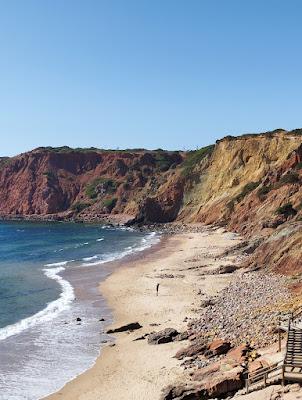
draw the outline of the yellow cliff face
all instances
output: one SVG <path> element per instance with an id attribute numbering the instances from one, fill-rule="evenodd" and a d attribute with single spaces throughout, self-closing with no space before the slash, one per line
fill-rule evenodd
<path id="1" fill-rule="evenodd" d="M 225 138 L 217 143 L 206 167 L 200 164 L 194 167 L 194 184 L 186 184 L 182 210 L 180 212 L 178 219 L 193 222 L 199 222 L 212 223 L 222 221 L 230 217 L 230 210 L 251 191 L 256 188 L 267 173 L 275 170 L 284 163 L 290 153 L 302 143 L 302 137 L 284 131 L 280 131 L 272 134 L 242 136 L 238 138 Z"/>

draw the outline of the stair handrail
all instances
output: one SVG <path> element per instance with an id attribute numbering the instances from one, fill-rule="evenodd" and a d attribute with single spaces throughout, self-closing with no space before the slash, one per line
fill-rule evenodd
<path id="1" fill-rule="evenodd" d="M 298 307 L 290 314 L 292 314 L 292 318 L 293 320 L 300 316 L 302 316 L 302 305 Z"/>
<path id="2" fill-rule="evenodd" d="M 245 379 L 246 387 L 246 393 L 249 393 L 249 389 L 250 385 L 258 381 L 262 378 L 264 379 L 264 383 L 266 386 L 268 375 L 268 374 L 283 368 L 283 365 L 278 362 L 276 363 L 266 367 L 262 367 L 262 368 L 256 371 L 252 372 L 247 372 L 247 378 Z"/>
<path id="3" fill-rule="evenodd" d="M 286 313 L 279 313 L 278 319 L 279 323 L 279 327 L 282 327 L 282 322 L 288 322 L 288 318 L 289 319 L 293 321 L 299 317 L 301 316 L 302 318 L 302 305 L 297 307 L 294 310 Z"/>
<path id="4" fill-rule="evenodd" d="M 283 361 L 282 366 L 282 384 L 284 387 L 285 381 L 285 369 L 287 365 L 286 362 L 288 350 L 289 339 L 289 335 L 291 328 L 291 324 L 293 321 L 293 312 L 291 312 L 288 319 L 287 340 L 286 338 L 286 350 Z"/>
<path id="5" fill-rule="evenodd" d="M 289 333 L 291 329 L 292 324 L 300 315 L 302 318 L 302 305 L 294 310 L 286 314 L 282 314 L 280 313 L 278 318 L 279 322 L 279 328 L 282 328 L 281 322 L 287 322 L 287 331 L 286 350 L 283 361 L 281 363 L 279 362 L 267 367 L 264 367 L 254 372 L 247 372 L 246 374 L 247 378 L 245 379 L 246 393 L 249 393 L 249 389 L 252 384 L 258 381 L 263 377 L 263 382 L 265 387 L 267 384 L 267 379 L 269 374 L 280 369 L 281 371 L 281 375 L 282 385 L 286 384 L 285 383 L 285 367 L 293 367 L 296 363 L 288 364 L 286 362 L 288 351 L 289 337 Z M 298 363 L 297 366 L 302 367 Z M 279 345 L 281 351 L 281 347 L 279 343 Z"/>

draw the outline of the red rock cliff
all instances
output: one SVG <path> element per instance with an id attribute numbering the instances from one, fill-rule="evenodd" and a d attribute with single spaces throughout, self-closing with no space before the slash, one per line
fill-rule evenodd
<path id="1" fill-rule="evenodd" d="M 286 263 L 289 271 L 302 269 L 298 248 L 302 243 L 301 225 L 302 215 L 302 134 L 301 130 L 290 131 L 277 130 L 259 135 L 246 135 L 239 137 L 227 137 L 208 147 L 192 152 L 178 152 L 134 150 L 124 151 L 105 151 L 94 149 L 40 148 L 10 159 L 0 158 L 0 216 L 27 216 L 65 218 L 78 218 L 86 220 L 100 220 L 106 216 L 130 219 L 143 223 L 175 221 L 225 224 L 229 229 L 240 233 L 247 237 L 260 236 L 264 238 L 264 243 L 252 261 L 262 266 L 269 265 L 278 270 Z"/>

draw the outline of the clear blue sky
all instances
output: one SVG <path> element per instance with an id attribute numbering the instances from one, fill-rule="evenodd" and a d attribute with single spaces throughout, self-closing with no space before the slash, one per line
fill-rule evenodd
<path id="1" fill-rule="evenodd" d="M 268 130 L 280 127 L 291 129 L 302 126 L 302 1 L 256 0 L 250 1 L 236 0 L 81 0 L 0 0 L 0 119 L 1 155 L 12 155 L 40 146 L 71 146 L 115 148 L 136 147 L 180 149 L 206 145 L 225 135 Z"/>

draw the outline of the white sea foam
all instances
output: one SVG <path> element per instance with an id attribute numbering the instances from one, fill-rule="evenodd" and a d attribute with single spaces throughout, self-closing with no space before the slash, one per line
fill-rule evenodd
<path id="1" fill-rule="evenodd" d="M 56 280 L 62 288 L 62 293 L 58 299 L 48 304 L 46 308 L 33 316 L 0 330 L 0 340 L 21 332 L 21 340 L 16 340 L 15 346 L 23 357 L 27 357 L 27 353 L 23 353 L 23 343 L 28 343 L 28 336 L 34 331 L 34 347 L 30 344 L 28 348 L 30 352 L 29 358 L 25 358 L 26 362 L 22 362 L 20 367 L 16 368 L 8 374 L 6 369 L 2 370 L 0 364 L 0 380 L 3 386 L 0 395 L 0 399 L 11 400 L 37 400 L 60 389 L 66 383 L 91 366 L 99 352 L 100 335 L 98 318 L 100 310 L 91 304 L 89 312 L 86 304 L 84 305 L 80 302 L 74 301 L 74 291 L 72 285 L 59 275 L 68 267 L 71 260 L 48 264 L 43 271 L 48 278 Z M 151 246 L 159 241 L 160 236 L 154 232 L 145 236 L 135 245 L 125 247 L 123 251 L 109 254 L 100 259 L 101 255 L 95 255 L 82 259 L 88 261 L 78 266 L 90 266 L 121 258 L 130 254 L 144 250 Z M 85 322 L 75 328 L 75 322 L 77 315 L 85 315 Z M 5 350 L 6 342 L 1 342 Z M 110 318 L 106 317 L 106 321 L 110 322 Z M 73 363 L 76 356 L 77 363 Z M 37 381 L 44 384 L 37 385 Z M 36 380 L 32 379 L 34 373 Z"/>
<path id="2" fill-rule="evenodd" d="M 160 239 L 159 235 L 156 234 L 156 232 L 152 232 L 147 235 L 147 237 L 142 239 L 140 244 L 137 246 L 130 246 L 126 247 L 124 251 L 116 253 L 112 253 L 102 258 L 99 258 L 97 261 L 93 262 L 86 262 L 80 265 L 80 266 L 87 267 L 102 264 L 113 261 L 118 260 L 128 255 L 145 250 L 146 249 L 157 243 Z M 83 261 L 87 261 L 85 260 L 83 259 Z"/>
<path id="3" fill-rule="evenodd" d="M 49 303 L 44 309 L 29 317 L 21 320 L 16 323 L 0 329 L 0 340 L 2 340 L 19 333 L 38 324 L 48 321 L 54 318 L 62 311 L 70 307 L 70 303 L 74 300 L 74 291 L 72 285 L 58 274 L 63 271 L 64 271 L 67 264 L 76 260 L 68 260 L 59 262 L 46 264 L 43 271 L 48 278 L 55 280 L 60 284 L 62 291 L 59 298 Z M 127 246 L 124 251 L 109 254 L 101 259 L 99 256 L 95 255 L 83 258 L 84 263 L 80 264 L 79 267 L 87 267 L 101 264 L 112 261 L 118 260 L 128 255 L 145 250 L 159 241 L 159 237 L 154 231 L 142 239 L 140 244 L 137 246 Z M 89 262 L 89 261 L 97 260 L 94 262 Z M 88 241 L 83 244 L 88 244 Z"/>
<path id="4" fill-rule="evenodd" d="M 85 242 L 83 243 L 79 243 L 74 246 L 74 248 L 77 248 L 85 246 L 89 244 L 89 242 Z"/>
<path id="5" fill-rule="evenodd" d="M 71 260 L 69 261 L 64 261 L 53 263 L 45 264 L 45 267 L 60 267 L 65 266 L 69 263 L 67 262 L 71 262 L 75 260 Z"/>
<path id="6" fill-rule="evenodd" d="M 47 277 L 56 281 L 61 285 L 62 291 L 59 298 L 49 303 L 44 309 L 33 315 L 29 317 L 23 319 L 14 324 L 9 325 L 1 329 L 0 330 L 0 340 L 3 340 L 9 337 L 20 333 L 25 330 L 34 326 L 48 321 L 54 318 L 62 311 L 70 307 L 71 302 L 74 300 L 74 291 L 72 285 L 68 281 L 64 279 L 58 274 L 65 269 L 63 266 L 58 266 L 57 268 L 47 269 L 43 270 Z"/>
<path id="7" fill-rule="evenodd" d="M 81 260 L 86 261 L 90 261 L 94 259 L 97 259 L 99 257 L 96 255 L 89 257 L 82 258 L 84 259 Z"/>
<path id="8" fill-rule="evenodd" d="M 95 241 L 99 242 L 104 240 L 104 238 L 95 239 L 97 240 Z"/>

